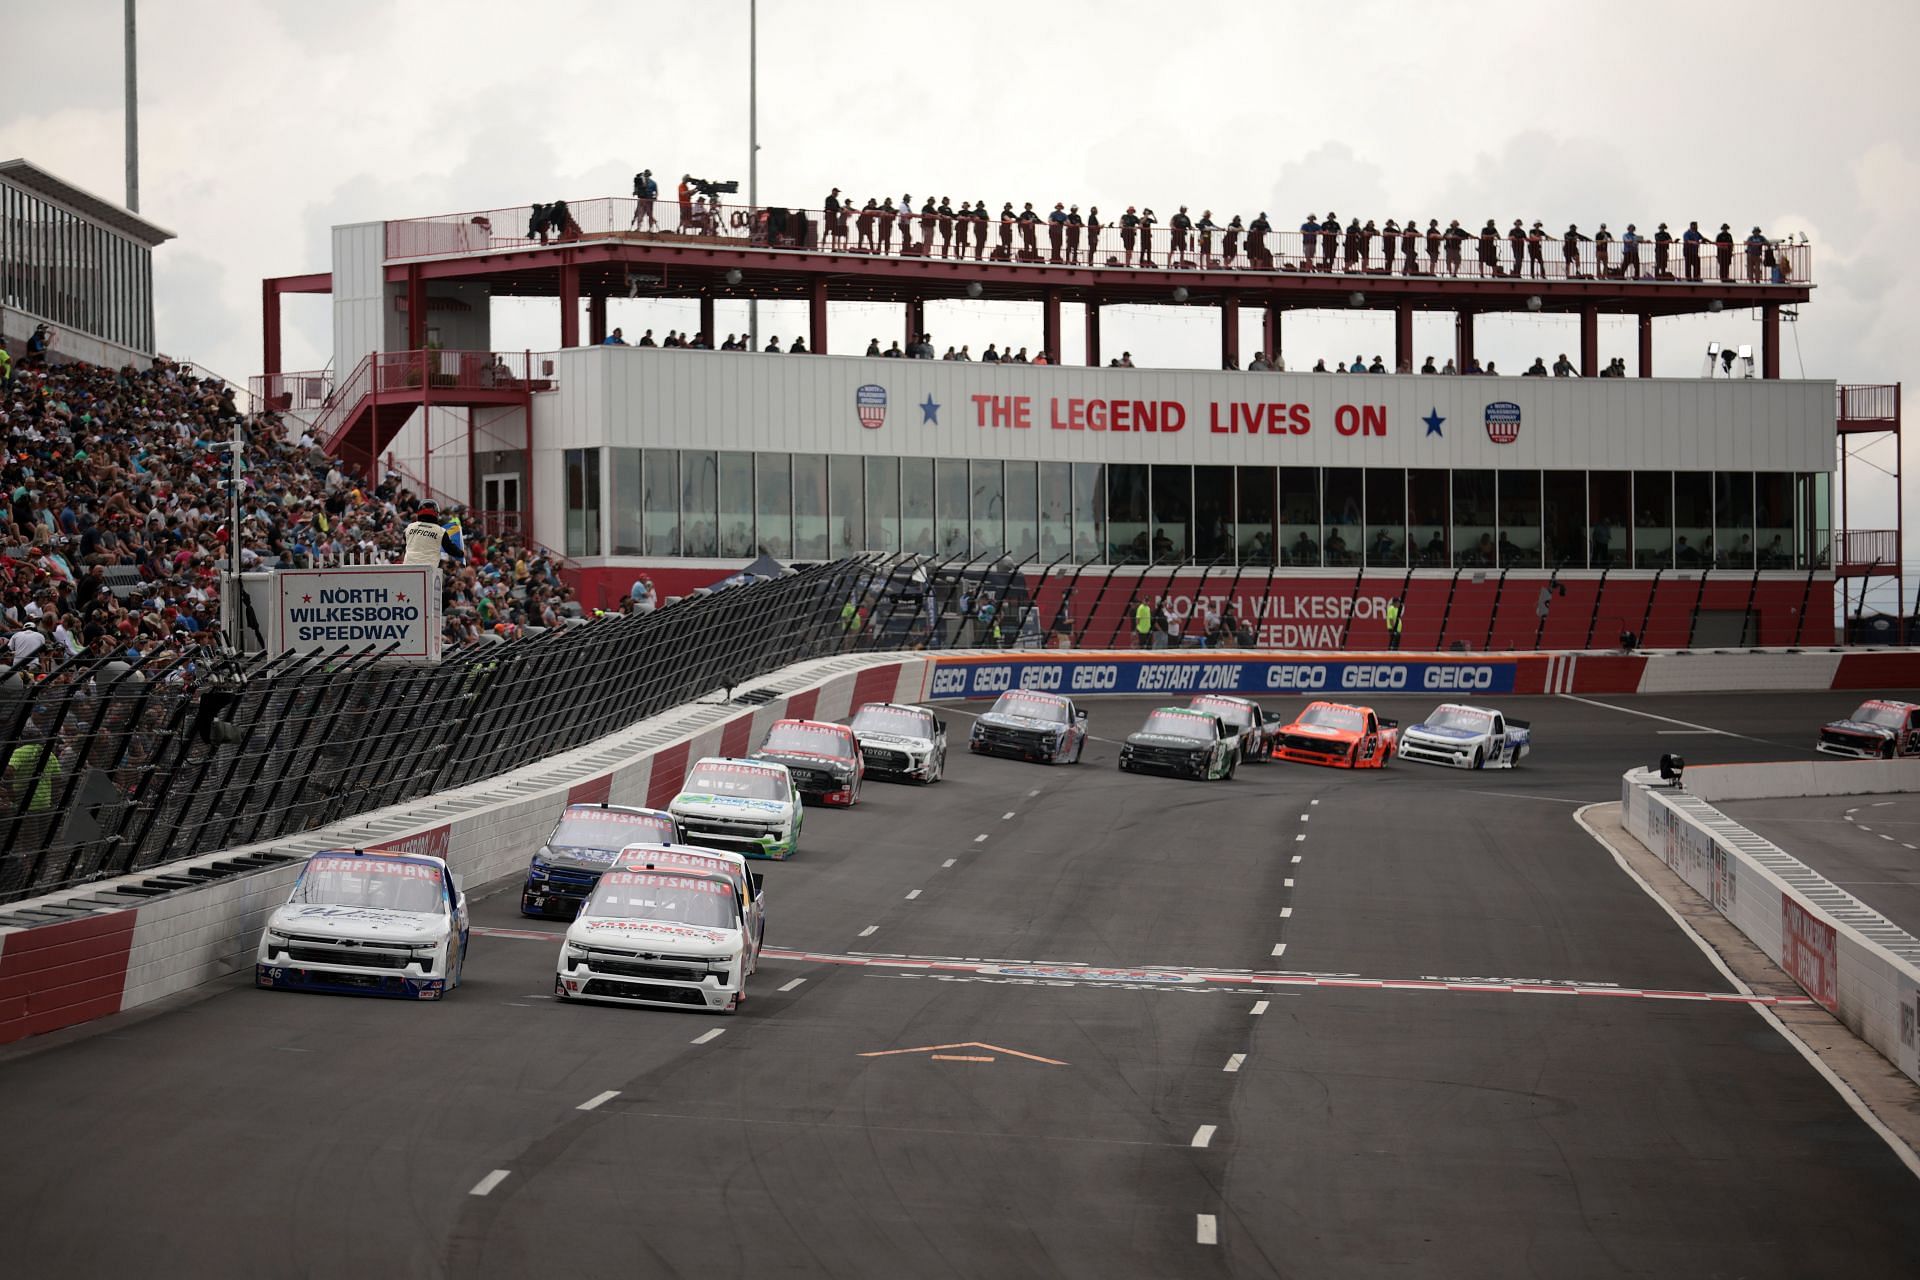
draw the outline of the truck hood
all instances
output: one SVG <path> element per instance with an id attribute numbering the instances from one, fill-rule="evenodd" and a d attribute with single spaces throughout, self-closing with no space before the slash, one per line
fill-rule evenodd
<path id="1" fill-rule="evenodd" d="M 566 939 L 576 946 L 603 945 L 709 958 L 726 958 L 741 950 L 743 939 L 740 930 L 693 926 L 676 922 L 632 919 L 578 918 L 569 928 Z"/>
<path id="2" fill-rule="evenodd" d="M 1129 735 L 1126 741 L 1128 746 L 1143 746 L 1164 749 L 1184 750 L 1196 754 L 1206 752 L 1212 743 L 1184 736 L 1140 732 Z"/>
<path id="3" fill-rule="evenodd" d="M 770 751 L 764 750 L 754 754 L 752 759 L 786 765 L 790 768 L 823 769 L 831 772 L 852 774 L 856 762 L 851 758 L 799 751 Z"/>
<path id="4" fill-rule="evenodd" d="M 1029 717 L 988 712 L 981 715 L 977 723 L 1029 732 L 1047 732 L 1054 733 L 1063 732 L 1067 726 L 1060 722 L 1044 720 Z"/>
<path id="5" fill-rule="evenodd" d="M 789 816 L 791 803 L 741 797 L 719 796 L 696 793 L 682 793 L 674 798 L 668 808 L 676 815 L 700 816 L 739 819 L 746 818 L 773 821 Z"/>
<path id="6" fill-rule="evenodd" d="M 863 746 L 872 745 L 877 746 L 896 747 L 912 751 L 926 751 L 932 748 L 932 739 L 880 733 L 859 733 L 856 740 Z"/>
<path id="7" fill-rule="evenodd" d="M 441 913 L 417 913 L 361 907 L 288 904 L 276 909 L 267 926 L 278 932 L 379 943 L 422 944 L 435 942 L 445 937 L 450 929 L 447 917 Z"/>
<path id="8" fill-rule="evenodd" d="M 1895 731 L 1882 725 L 1850 720 L 1842 720 L 1828 723 L 1824 728 L 1866 736 L 1890 740 L 1896 736 Z"/>
<path id="9" fill-rule="evenodd" d="M 1340 729 L 1321 725 L 1306 725 L 1297 723 L 1286 726 L 1285 733 L 1341 740 L 1353 740 L 1360 736 L 1360 731 Z"/>

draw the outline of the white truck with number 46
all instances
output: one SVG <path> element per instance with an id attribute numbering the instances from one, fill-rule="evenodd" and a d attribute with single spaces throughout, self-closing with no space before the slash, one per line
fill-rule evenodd
<path id="1" fill-rule="evenodd" d="M 1422 722 L 1401 729 L 1397 755 L 1402 759 L 1466 769 L 1513 768 L 1530 750 L 1530 723 L 1506 718 L 1499 710 L 1444 703 Z"/>

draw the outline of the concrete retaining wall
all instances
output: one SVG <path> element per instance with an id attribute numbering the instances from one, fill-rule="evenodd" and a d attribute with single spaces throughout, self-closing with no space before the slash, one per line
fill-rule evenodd
<path id="1" fill-rule="evenodd" d="M 1655 773 L 1642 770 L 1624 775 L 1622 785 L 1623 825 L 1772 959 L 1808 993 L 1910 1078 L 1920 1082 L 1920 1061 L 1916 1061 L 1916 1025 L 1920 1023 L 1920 942 L 1780 849 L 1724 816 L 1698 795 L 1663 787 Z M 1816 766 L 1750 766 L 1757 770 L 1823 768 Z"/>

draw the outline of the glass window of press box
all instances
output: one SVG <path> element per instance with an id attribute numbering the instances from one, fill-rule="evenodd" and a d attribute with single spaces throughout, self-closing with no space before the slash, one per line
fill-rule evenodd
<path id="1" fill-rule="evenodd" d="M 1624 569 L 1803 570 L 1827 566 L 1830 538 L 1830 473 L 1518 470 L 1057 463 L 619 448 L 610 451 L 603 497 L 600 450 L 567 450 L 566 555 L 602 555 L 602 507 L 607 510 L 611 554 L 747 559 L 763 550 L 781 558 L 820 559 L 869 551 L 964 559 L 1004 556 L 1021 563 L 1203 564 L 1312 569 Z"/>
<path id="2" fill-rule="evenodd" d="M 153 351 L 151 248 L 111 227 L 99 224 L 0 177 L 0 306 L 42 317 L 56 327 L 143 352 Z"/>

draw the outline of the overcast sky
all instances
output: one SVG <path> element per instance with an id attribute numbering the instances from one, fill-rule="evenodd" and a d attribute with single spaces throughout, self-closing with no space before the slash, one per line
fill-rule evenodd
<path id="1" fill-rule="evenodd" d="M 1337 6 L 1104 2 L 957 6 L 880 0 L 760 0 L 760 189 L 763 202 L 815 207 L 833 185 L 861 198 L 911 191 L 1001 201 L 1206 208 L 1295 228 L 1307 212 L 1497 223 L 1733 225 L 1812 237 L 1816 295 L 1784 340 L 1783 373 L 1864 382 L 1905 380 L 1920 333 L 1910 289 L 1920 292 L 1920 97 L 1911 58 L 1920 40 L 1920 2 L 1675 6 L 1348 1 Z M 747 179 L 746 0 L 643 3 L 146 0 L 140 11 L 142 213 L 180 235 L 157 253 L 158 329 L 163 349 L 242 382 L 260 369 L 259 280 L 328 267 L 327 228 L 342 223 L 627 193 L 635 169 Z M 12 73 L 0 79 L 0 153 L 23 156 L 105 197 L 123 199 L 121 0 L 12 7 L 3 32 Z M 1217 312 L 1169 307 L 1108 309 L 1102 354 L 1130 349 L 1139 365 L 1215 367 Z M 1392 351 L 1391 314 L 1295 313 L 1283 331 L 1288 366 Z M 1038 306 L 982 303 L 928 308 L 936 345 L 1040 342 Z M 1574 321 L 1523 317 L 1481 319 L 1479 349 L 1510 373 L 1578 346 Z M 1758 326 L 1744 313 L 1658 323 L 1657 373 L 1697 377 L 1707 341 L 1758 342 Z M 325 300 L 288 302 L 285 367 L 319 368 L 330 356 Z M 496 345 L 540 349 L 558 343 L 555 304 L 497 304 Z M 832 349 L 851 354 L 900 334 L 899 308 L 835 308 Z M 694 328 L 693 307 L 616 302 L 612 324 Z M 1635 352 L 1631 321 L 1602 321 L 1601 359 Z M 1419 355 L 1450 353 L 1446 322 L 1423 316 L 1415 334 Z M 799 309 L 765 308 L 762 334 L 803 331 Z M 1070 307 L 1065 354 L 1081 347 Z M 723 305 L 717 327 L 746 327 Z"/>

